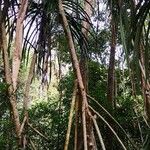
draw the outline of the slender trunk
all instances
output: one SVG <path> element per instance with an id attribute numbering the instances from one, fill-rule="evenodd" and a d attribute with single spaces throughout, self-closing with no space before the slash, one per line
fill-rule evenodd
<path id="1" fill-rule="evenodd" d="M 147 82 L 145 67 L 144 52 L 143 54 L 144 50 L 144 46 L 142 42 L 141 43 L 139 48 L 140 50 L 140 60 L 139 64 L 140 62 L 141 74 L 141 81 L 142 91 L 144 102 L 145 111 L 147 118 L 148 122 L 150 122 L 150 85 L 148 81 Z"/>
<path id="2" fill-rule="evenodd" d="M 116 25 L 113 19 L 112 18 L 111 25 L 111 37 L 112 35 L 111 40 L 111 44 L 110 55 L 109 64 L 108 75 L 108 79 L 107 92 L 107 96 L 108 102 L 111 108 L 112 106 L 113 108 L 114 98 L 114 92 L 115 94 L 114 87 L 115 87 L 114 84 L 115 72 L 114 74 L 115 70 L 115 57 L 116 41 Z"/>
<path id="3" fill-rule="evenodd" d="M 11 67 L 9 63 L 8 49 L 6 32 L 5 25 L 5 17 L 3 17 L 7 15 L 9 1 L 6 1 L 4 4 L 4 8 L 3 12 L 0 9 L 0 24 L 1 22 L 0 31 L 1 33 L 0 38 L 1 48 L 2 46 L 3 58 L 4 65 L 5 77 L 6 83 L 9 85 L 8 92 L 11 109 L 13 121 L 15 129 L 16 135 L 18 142 L 18 148 L 22 148 L 23 141 L 22 140 L 21 136 L 24 126 L 26 118 L 26 116 L 22 124 L 20 123 L 19 114 L 17 107 L 17 103 L 16 92 L 17 79 L 18 73 L 14 76 L 14 72 L 18 71 L 19 73 L 20 62 L 18 64 L 18 61 L 15 61 L 15 65 L 13 64 L 12 70 L 13 70 L 11 74 Z M 18 57 L 20 61 L 20 56 L 21 54 L 18 55 L 20 48 L 21 50 L 22 39 L 23 21 L 25 14 L 27 6 L 27 1 L 23 0 L 21 4 L 21 8 L 19 14 L 17 22 L 16 37 L 16 50 L 18 50 L 14 52 L 14 55 Z M 14 82 L 15 80 L 15 84 L 13 84 Z M 1 14 L 3 13 L 3 15 Z M 21 30 L 21 34 L 20 32 Z M 6 5 L 8 6 L 5 6 Z"/>
<path id="4" fill-rule="evenodd" d="M 76 92 L 77 94 L 77 81 L 75 80 L 73 93 L 72 98 L 70 112 L 69 116 L 68 127 L 67 131 L 65 144 L 64 149 L 64 150 L 68 150 L 70 138 L 71 129 L 73 120 L 73 114 L 75 106 L 76 94 L 77 96 Z"/>
<path id="5" fill-rule="evenodd" d="M 81 91 L 82 101 L 82 116 L 83 134 L 84 146 L 84 150 L 85 150 L 89 149 L 87 147 L 87 137 L 86 120 L 86 114 L 88 110 L 88 106 L 86 93 L 83 82 L 78 60 L 75 48 L 73 41 L 73 40 L 69 26 L 63 7 L 62 0 L 59 0 L 59 11 L 62 18 L 62 21 L 63 25 L 67 40 L 68 40 L 68 45 L 70 50 L 70 54 L 72 59 L 72 62 L 74 70 L 75 73 L 78 81 L 79 87 L 80 93 Z"/>
<path id="6" fill-rule="evenodd" d="M 87 136 L 88 150 L 95 150 L 96 148 L 96 142 L 94 136 L 93 127 L 93 123 L 91 117 L 92 116 L 86 115 L 87 125 Z M 82 52 L 81 55 L 80 62 L 80 66 L 83 82 L 85 89 L 86 93 L 88 90 L 88 76 L 87 59 L 87 54 L 84 53 L 86 52 Z M 87 14 L 89 17 L 90 18 L 92 14 L 92 7 L 89 5 L 93 5 L 94 0 L 87 0 L 85 1 L 84 2 L 84 9 Z M 88 19 L 89 22 L 85 21 L 82 22 L 82 27 L 83 25 L 82 32 L 83 33 L 85 38 L 86 38 L 87 41 L 88 39 L 88 35 L 90 28 L 90 23 L 89 25 L 90 19 L 89 21 Z M 83 45 L 84 47 L 84 43 L 83 41 Z M 79 138 L 78 140 L 80 140 Z"/>
<path id="7" fill-rule="evenodd" d="M 108 109 L 109 109 L 111 113 L 113 113 L 114 105 L 115 87 L 115 57 L 116 41 L 116 24 L 113 17 L 112 16 L 111 25 L 111 40 L 110 57 L 109 62 L 108 75 L 108 79 L 107 83 L 108 81 L 107 88 L 107 97 Z M 113 144 L 112 139 L 113 141 L 113 136 L 112 132 L 108 129 L 107 136 L 107 149 L 110 150 L 113 148 Z M 114 126 L 111 120 L 109 122 L 114 128 Z"/>
<path id="8" fill-rule="evenodd" d="M 83 143 L 80 139 L 84 138 L 83 137 L 82 126 L 82 102 L 80 101 L 78 102 L 78 106 L 77 111 L 78 109 L 77 116 L 79 118 L 75 118 L 77 119 L 76 122 L 77 125 L 76 125 L 78 133 L 80 133 L 77 136 L 77 148 L 75 149 L 79 150 L 83 149 Z M 83 82 L 85 90 L 87 93 L 87 88 L 88 84 L 87 79 L 88 79 L 87 76 L 87 59 L 85 55 L 85 51 L 84 53 L 82 49 L 81 51 L 80 60 L 79 64 L 81 72 Z M 89 25 L 86 21 L 82 21 L 83 28 L 82 29 L 82 33 L 84 34 L 85 38 L 87 38 L 88 32 L 87 30 L 89 29 Z M 88 7 L 89 9 L 89 4 L 86 4 L 88 3 L 84 1 L 84 9 L 86 13 L 87 11 L 87 14 L 91 12 L 90 8 L 89 10 Z M 77 94 L 78 99 L 76 100 L 81 100 L 82 98 L 82 97 L 80 90 Z M 85 46 L 83 41 L 82 48 L 83 50 Z M 77 16 L 78 18 L 78 13 Z"/>
<path id="9" fill-rule="evenodd" d="M 25 150 L 26 149 L 28 142 L 27 137 L 26 139 L 26 134 L 28 130 L 27 126 L 29 117 L 28 114 L 28 110 L 30 102 L 29 98 L 30 86 L 31 83 L 33 78 L 35 65 L 36 61 L 36 56 L 37 56 L 35 52 L 33 53 L 35 54 L 33 54 L 31 63 L 29 71 L 28 76 L 25 87 L 24 96 L 23 104 L 24 112 L 24 120 L 21 127 L 22 127 L 21 129 L 21 133 L 23 133 L 22 136 L 22 146 Z"/>
<path id="10" fill-rule="evenodd" d="M 14 121 L 16 135 L 18 139 L 18 146 L 20 143 L 20 125 L 19 114 L 17 108 L 16 96 L 15 95 L 13 92 L 14 91 L 13 89 L 11 76 L 9 60 L 8 56 L 7 47 L 7 40 L 5 26 L 4 21 L 2 21 L 2 13 L 0 10 L 0 25 L 1 23 L 0 29 L 1 35 L 0 39 L 2 46 L 1 44 L 3 55 L 4 68 L 5 74 L 5 79 L 7 84 L 10 85 L 8 89 L 9 101 L 10 101 L 11 109 L 13 117 L 13 123 Z"/>
<path id="11" fill-rule="evenodd" d="M 145 108 L 147 116 L 147 119 L 150 125 L 150 85 L 148 81 L 146 82 L 145 93 L 145 100 L 146 104 L 145 102 Z"/>
<path id="12" fill-rule="evenodd" d="M 87 55 L 86 53 L 82 51 L 81 54 L 80 67 L 83 81 L 86 92 L 88 89 L 88 78 L 87 73 L 88 75 L 87 62 Z M 92 5 L 94 1 L 92 0 L 84 0 L 84 9 L 87 14 L 89 17 L 90 18 L 92 14 L 92 7 L 89 5 Z M 85 38 L 88 39 L 88 35 L 90 27 L 90 23 L 89 25 L 90 20 L 86 21 L 82 21 L 82 27 L 83 25 L 82 30 L 82 32 Z M 83 41 L 83 43 L 83 49 L 85 46 Z"/>
<path id="13" fill-rule="evenodd" d="M 21 6 L 19 10 L 17 21 L 16 28 L 16 32 L 15 47 L 13 54 L 12 69 L 12 78 L 14 91 L 15 91 L 17 87 L 17 83 L 18 75 L 20 67 L 21 62 L 22 50 L 23 33 L 23 23 L 25 16 L 25 15 L 27 8 L 28 4 L 28 0 L 22 0 L 21 2 Z"/>
<path id="14" fill-rule="evenodd" d="M 33 54 L 31 63 L 29 71 L 28 76 L 25 87 L 24 98 L 24 102 L 23 100 L 24 105 L 23 106 L 25 111 L 28 111 L 30 101 L 29 103 L 29 97 L 30 85 L 32 81 L 34 75 L 34 71 L 36 60 L 36 58 L 37 56 L 35 51 L 34 54 Z"/>
<path id="15" fill-rule="evenodd" d="M 134 80 L 135 75 L 132 69 L 131 69 L 131 67 L 129 68 L 129 75 L 131 80 L 131 92 L 132 92 L 132 96 L 135 98 L 136 98 L 136 86 Z M 130 65 L 131 66 L 131 65 Z"/>

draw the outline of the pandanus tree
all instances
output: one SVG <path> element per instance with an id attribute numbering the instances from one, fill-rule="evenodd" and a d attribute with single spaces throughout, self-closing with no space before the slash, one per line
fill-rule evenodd
<path id="1" fill-rule="evenodd" d="M 9 1 L 5 1 L 3 7 L 2 9 L 1 7 L 1 44 L 2 42 L 1 47 L 3 54 L 3 58 L 5 74 L 5 78 L 6 82 L 9 86 L 8 90 L 9 98 L 11 106 L 12 117 L 14 122 L 16 135 L 18 139 L 18 145 L 21 145 L 21 135 L 24 124 L 24 123 L 21 125 L 17 108 L 17 100 L 15 95 L 17 78 L 18 78 L 18 72 L 20 67 L 21 55 L 22 34 L 23 26 L 23 22 L 25 15 L 28 3 L 28 1 L 23 1 L 23 5 L 22 2 L 19 10 L 18 15 L 19 16 L 17 20 L 16 30 L 18 30 L 16 34 L 15 47 L 13 60 L 12 64 L 13 64 L 11 69 L 9 62 L 8 47 L 6 32 L 5 25 L 6 20 L 9 14 L 8 12 L 10 4 Z M 12 68 L 13 72 L 11 73 L 10 69 L 11 70 Z M 2 7 L 2 3 L 1 1 L 1 5 Z M 12 78 L 13 77 L 15 78 Z"/>
<path id="2" fill-rule="evenodd" d="M 4 63 L 5 73 L 5 80 L 9 87 L 8 91 L 11 108 L 12 116 L 15 128 L 16 135 L 18 140 L 18 145 L 20 148 L 22 147 L 26 148 L 28 140 L 23 135 L 26 129 L 25 127 L 28 123 L 28 112 L 29 90 L 30 86 L 35 70 L 36 65 L 37 67 L 37 71 L 42 74 L 42 81 L 46 83 L 45 79 L 48 69 L 49 58 L 51 59 L 51 50 L 55 44 L 55 36 L 58 36 L 58 32 L 62 32 L 61 24 L 65 26 L 63 21 L 60 17 L 61 9 L 58 10 L 58 6 L 61 7 L 60 2 L 55 4 L 55 1 L 28 1 L 5 1 L 1 1 L 1 38 L 2 47 Z M 17 107 L 17 95 L 19 70 L 21 66 L 21 61 L 28 61 L 29 53 L 31 47 L 34 51 L 33 57 L 32 59 L 28 77 L 26 84 L 24 95 L 24 117 L 21 122 L 19 114 Z M 86 123 L 86 114 L 85 112 L 87 108 L 87 97 L 84 88 L 77 58 L 76 57 L 76 52 L 72 51 L 71 55 L 74 67 L 76 72 L 83 101 L 82 108 L 83 113 L 82 113 L 84 138 L 84 144 L 85 150 L 87 146 Z M 84 36 L 80 33 L 81 29 L 79 26 L 83 22 L 77 22 L 66 10 L 65 15 L 65 19 L 69 22 L 68 26 L 72 29 L 69 32 L 72 38 L 72 33 L 78 42 L 80 37 L 82 38 L 82 44 L 86 41 Z M 75 11 L 78 6 L 80 15 L 86 21 L 88 17 L 84 10 L 73 1 L 63 1 L 63 5 L 67 8 L 65 9 L 71 11 L 71 13 Z M 15 43 L 13 51 L 12 60 L 12 64 L 9 63 L 10 55 L 10 46 L 14 40 L 15 38 Z M 23 33 L 25 29 L 27 33 Z M 8 43 L 7 40 L 7 34 L 8 36 Z M 81 50 L 84 50 L 83 46 Z M 81 19 L 80 17 L 77 19 Z M 72 40 L 72 44 L 74 45 Z M 7 28 L 4 27 L 7 26 Z M 69 45 L 70 48 L 70 42 Z"/>

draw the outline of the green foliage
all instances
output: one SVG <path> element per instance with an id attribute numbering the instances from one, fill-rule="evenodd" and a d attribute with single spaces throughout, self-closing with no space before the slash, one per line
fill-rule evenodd
<path id="1" fill-rule="evenodd" d="M 61 35 L 58 37 L 59 47 L 59 53 L 60 59 L 61 61 L 66 63 L 70 63 L 70 57 L 68 48 L 67 43 L 67 41 L 65 37 L 63 36 L 65 35 Z"/>
<path id="2" fill-rule="evenodd" d="M 63 149 L 63 144 L 65 139 L 65 135 L 67 127 L 67 112 L 57 99 L 57 101 L 53 99 L 49 99 L 49 101 L 47 102 L 42 102 L 38 103 L 35 105 L 29 110 L 30 122 L 34 128 L 35 128 L 40 132 L 47 137 L 48 140 L 45 139 L 38 134 L 36 133 L 32 130 L 29 131 L 29 136 L 35 144 L 36 148 L 40 149 L 41 150 L 47 149 L 51 150 L 52 149 L 54 150 L 61 149 L 59 150 Z"/>
<path id="3" fill-rule="evenodd" d="M 89 94 L 96 99 L 99 100 L 100 103 L 103 104 L 106 102 L 106 97 L 107 81 L 107 70 L 105 66 L 99 64 L 98 62 L 91 61 L 88 63 L 89 77 L 89 81 L 88 85 L 89 90 Z"/>
<path id="4" fill-rule="evenodd" d="M 60 81 L 59 87 L 58 88 L 61 93 L 62 90 L 62 100 L 63 98 L 62 102 L 64 103 L 64 106 L 66 106 L 70 107 L 70 101 L 73 90 L 73 86 L 75 85 L 73 85 L 75 78 L 75 77 L 72 71 L 69 71 L 67 75 L 63 77 Z"/>
<path id="5" fill-rule="evenodd" d="M 0 93 L 1 95 L 6 94 L 6 92 L 9 86 L 7 83 L 1 82 L 0 83 Z"/>
<path id="6" fill-rule="evenodd" d="M 3 82 L 0 82 L 0 109 L 1 107 L 0 115 L 0 119 L 2 116 L 4 112 L 5 114 L 5 112 L 8 108 L 8 104 L 9 106 L 8 101 L 7 92 L 9 85 Z"/>
<path id="7" fill-rule="evenodd" d="M 92 36 L 89 37 L 89 45 L 88 54 L 90 57 L 90 59 L 97 60 L 100 62 L 103 62 L 101 63 L 106 64 L 106 57 L 108 57 L 108 53 L 107 50 L 109 41 L 107 40 L 110 38 L 110 34 L 109 29 L 106 28 L 106 29 L 101 30 L 94 34 L 96 35 L 94 37 Z"/>
<path id="8" fill-rule="evenodd" d="M 7 91 L 9 87 L 9 85 L 3 82 L 0 82 L 0 149 L 2 150 L 7 149 L 14 145 L 15 145 L 15 141 L 13 140 L 14 136 L 12 133 L 13 129 L 12 127 L 12 123 L 10 117 L 10 106 L 9 104 Z"/>

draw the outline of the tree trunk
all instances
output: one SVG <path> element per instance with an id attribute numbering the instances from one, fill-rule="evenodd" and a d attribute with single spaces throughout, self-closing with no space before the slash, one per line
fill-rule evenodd
<path id="1" fill-rule="evenodd" d="M 87 137 L 86 120 L 86 114 L 88 110 L 89 112 L 88 107 L 87 98 L 86 93 L 83 82 L 78 60 L 75 48 L 73 41 L 73 40 L 69 26 L 63 7 L 62 0 L 59 0 L 59 11 L 62 18 L 62 23 L 66 36 L 68 43 L 68 44 L 70 50 L 70 54 L 72 59 L 72 63 L 74 70 L 75 73 L 78 81 L 79 89 L 81 93 L 82 99 L 82 120 L 83 132 L 84 150 L 85 150 L 89 149 L 87 147 Z"/>
<path id="2" fill-rule="evenodd" d="M 1 23 L 0 29 L 1 35 L 0 39 L 2 46 L 1 44 L 3 55 L 4 68 L 5 74 L 5 80 L 6 82 L 9 86 L 8 90 L 9 100 L 11 107 L 12 114 L 13 116 L 13 120 L 15 128 L 16 135 L 18 139 L 18 145 L 20 145 L 20 125 L 19 114 L 17 109 L 17 105 L 15 93 L 13 93 L 13 89 L 11 75 L 9 61 L 7 49 L 7 40 L 5 26 L 4 19 L 2 22 L 2 13 L 0 10 L 0 25 Z"/>
<path id="3" fill-rule="evenodd" d="M 24 118 L 24 125 L 22 122 L 22 146 L 25 150 L 28 144 L 28 141 L 26 137 L 26 136 L 28 129 L 27 125 L 28 123 L 29 118 L 28 113 L 29 106 L 30 102 L 29 98 L 30 86 L 33 78 L 35 65 L 36 61 L 36 52 L 33 53 L 35 54 L 33 54 L 31 63 L 29 71 L 28 76 L 25 87 L 24 96 L 23 104 Z"/>
<path id="4" fill-rule="evenodd" d="M 8 48 L 6 31 L 5 26 L 5 18 L 7 14 L 9 1 L 5 1 L 3 11 L 0 10 L 0 25 L 1 23 L 0 29 L 0 33 L 1 33 L 0 37 L 0 41 L 3 54 L 3 58 L 5 75 L 5 80 L 6 82 L 9 86 L 8 91 L 8 95 L 11 108 L 12 116 L 17 139 L 18 144 L 18 148 L 22 148 L 23 142 L 21 136 L 24 126 L 26 118 L 25 116 L 23 123 L 22 124 L 20 123 L 19 114 L 17 107 L 16 89 L 17 81 L 18 72 L 14 77 L 12 72 L 11 74 L 11 69 L 16 71 L 19 71 L 20 63 L 18 65 L 16 62 L 18 62 L 17 60 L 15 63 L 15 65 L 13 65 L 13 69 L 11 67 L 9 63 Z M 20 18 L 17 20 L 17 26 L 18 30 L 16 32 L 16 45 L 17 49 L 21 49 L 22 41 L 23 20 L 25 15 L 27 4 L 28 1 L 23 0 L 21 4 L 21 9 L 18 17 Z M 19 58 L 19 61 L 21 60 L 20 56 L 21 54 L 18 55 L 19 51 L 19 50 L 18 50 L 13 53 Z M 13 84 L 13 82 L 15 79 L 15 84 Z M 18 21 L 19 22 L 21 23 L 18 24 Z M 20 31 L 19 29 L 20 27 L 21 29 Z M 17 36 L 18 34 L 21 36 Z M 20 40 L 21 38 L 21 42 Z M 21 31 L 21 34 L 20 32 Z"/>
<path id="5" fill-rule="evenodd" d="M 96 142 L 94 136 L 93 128 L 93 124 L 91 116 L 87 115 L 86 114 L 87 126 L 87 136 L 88 150 L 95 150 L 96 148 Z M 81 51 L 80 63 L 80 67 L 82 76 L 83 82 L 85 89 L 86 93 L 88 90 L 88 76 L 87 55 L 85 52 Z M 93 0 L 84 0 L 84 9 L 87 14 L 89 17 L 90 18 L 92 14 L 92 7 L 90 5 L 94 6 L 93 5 L 94 0 L 93 2 Z M 90 20 L 87 21 L 83 21 L 82 24 L 83 28 L 82 29 L 82 33 L 83 33 L 85 38 L 86 38 L 87 41 L 88 39 L 88 35 L 90 27 L 90 23 L 89 25 Z M 83 41 L 83 45 L 84 47 L 84 43 Z M 80 141 L 80 139 L 77 140 Z"/>
<path id="6" fill-rule="evenodd" d="M 111 40 L 110 57 L 109 62 L 108 75 L 108 79 L 107 83 L 108 81 L 107 88 L 107 96 L 108 110 L 111 112 L 109 113 L 113 113 L 114 104 L 115 100 L 114 102 L 115 90 L 115 57 L 116 41 L 116 24 L 112 15 L 111 26 Z M 113 148 L 113 144 L 112 139 L 113 141 L 113 136 L 112 132 L 108 129 L 106 130 L 108 130 L 107 135 L 107 144 L 106 142 L 108 150 L 111 150 Z M 109 123 L 113 128 L 114 126 L 111 120 L 110 119 Z"/>
<path id="7" fill-rule="evenodd" d="M 150 123 L 150 85 L 148 80 L 147 79 L 146 74 L 145 67 L 144 52 L 143 54 L 144 50 L 144 46 L 142 42 L 141 43 L 139 48 L 140 52 L 140 60 L 139 64 L 140 62 L 141 76 L 141 83 L 142 91 L 144 102 L 145 111 L 148 122 Z"/>
<path id="8" fill-rule="evenodd" d="M 113 19 L 112 18 L 111 25 L 111 37 L 112 35 L 111 40 L 111 45 L 110 54 L 109 65 L 108 74 L 108 78 L 107 93 L 107 99 L 110 106 L 111 107 L 113 107 L 114 99 L 114 92 L 115 94 L 114 87 L 115 87 L 114 84 L 115 72 L 114 74 L 115 70 L 115 57 L 116 41 L 116 25 Z"/>
<path id="9" fill-rule="evenodd" d="M 23 33 L 23 23 L 25 16 L 25 15 L 27 8 L 28 4 L 28 0 L 22 0 L 21 2 L 21 6 L 19 10 L 18 15 L 16 26 L 16 32 L 15 47 L 13 54 L 12 69 L 12 79 L 14 91 L 16 90 L 17 86 L 17 80 L 19 72 L 21 62 L 22 50 Z"/>

